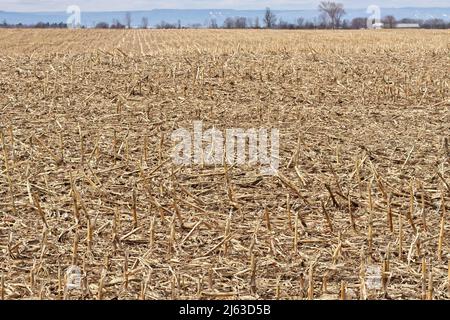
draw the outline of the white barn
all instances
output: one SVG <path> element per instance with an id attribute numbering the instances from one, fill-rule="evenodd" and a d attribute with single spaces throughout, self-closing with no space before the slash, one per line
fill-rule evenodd
<path id="1" fill-rule="evenodd" d="M 398 23 L 396 26 L 396 28 L 420 28 L 420 25 L 416 23 Z"/>

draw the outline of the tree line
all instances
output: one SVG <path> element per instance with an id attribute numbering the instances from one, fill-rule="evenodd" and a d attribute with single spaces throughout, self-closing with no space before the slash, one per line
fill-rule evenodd
<path id="1" fill-rule="evenodd" d="M 323 1 L 318 5 L 319 16 L 311 20 L 300 17 L 294 22 L 288 22 L 278 17 L 270 8 L 266 8 L 261 22 L 259 17 L 254 18 L 240 17 L 227 17 L 220 26 L 215 18 L 210 19 L 203 24 L 182 25 L 179 19 L 176 24 L 164 21 L 159 22 L 155 27 L 159 29 L 205 28 L 216 29 L 222 28 L 225 29 L 244 29 L 251 28 L 258 29 L 262 28 L 271 29 L 361 29 L 367 27 L 367 17 L 357 17 L 350 20 L 344 18 L 346 13 L 343 4 L 330 1 Z M 421 28 L 438 29 L 450 29 L 450 22 L 435 18 L 426 20 L 406 18 L 398 20 L 393 16 L 389 15 L 382 18 L 380 22 L 383 24 L 383 28 L 395 28 L 397 24 L 418 24 Z M 119 29 L 132 28 L 132 16 L 129 12 L 125 14 L 123 23 L 116 19 L 110 24 L 106 22 L 99 22 L 95 24 L 94 28 L 101 29 Z M 17 28 L 67 28 L 67 23 L 48 23 L 40 22 L 34 25 L 14 24 L 8 24 L 5 20 L 0 26 L 4 28 L 12 27 Z M 149 18 L 143 17 L 140 22 L 139 28 L 146 29 L 149 27 Z"/>
<path id="2" fill-rule="evenodd" d="M 289 22 L 277 17 L 275 13 L 268 8 L 266 8 L 262 26 L 260 24 L 259 18 L 233 17 L 226 18 L 221 28 L 228 29 L 262 28 L 273 29 L 359 29 L 366 28 L 368 24 L 368 17 L 357 17 L 350 20 L 343 18 L 346 13 L 343 5 L 338 3 L 328 1 L 320 2 L 319 9 L 320 15 L 312 20 L 307 20 L 302 17 L 297 18 L 295 22 Z M 440 29 L 446 29 L 450 28 L 450 22 L 435 18 L 426 20 L 418 19 L 405 18 L 398 20 L 393 15 L 389 15 L 382 18 L 380 22 L 382 23 L 384 28 L 395 28 L 397 24 L 418 24 L 421 28 Z M 219 28 L 215 19 L 211 19 L 208 26 L 210 28 Z"/>

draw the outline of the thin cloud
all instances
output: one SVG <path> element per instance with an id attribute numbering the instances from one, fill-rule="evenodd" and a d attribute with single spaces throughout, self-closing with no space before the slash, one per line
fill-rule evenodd
<path id="1" fill-rule="evenodd" d="M 83 11 L 115 11 L 138 10 L 167 9 L 262 9 L 268 6 L 274 9 L 312 9 L 317 8 L 319 1 L 309 0 L 129 0 L 125 1 L 121 0 L 1 0 L 0 6 L 0 10 L 7 11 L 35 12 L 38 11 L 65 11 L 69 5 L 77 5 L 81 7 Z M 450 0 L 427 0 L 429 1 L 418 0 L 337 0 L 349 8 L 364 8 L 372 4 L 382 7 L 450 7 Z"/>

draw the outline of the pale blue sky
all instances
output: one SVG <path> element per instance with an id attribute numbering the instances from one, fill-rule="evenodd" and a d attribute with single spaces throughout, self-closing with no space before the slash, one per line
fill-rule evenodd
<path id="1" fill-rule="evenodd" d="M 64 11 L 70 5 L 78 5 L 84 11 L 115 11 L 138 10 L 165 9 L 258 9 L 262 9 L 268 6 L 274 9 L 312 9 L 317 8 L 319 1 L 311 0 L 0 0 L 0 10 L 7 11 L 20 11 L 24 12 L 45 11 Z M 337 0 L 349 8 L 363 8 L 373 4 L 382 7 L 450 7 L 450 0 L 341 0 Z"/>

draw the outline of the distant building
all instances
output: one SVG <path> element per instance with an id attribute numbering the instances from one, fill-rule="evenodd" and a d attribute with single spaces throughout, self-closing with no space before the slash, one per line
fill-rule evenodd
<path id="1" fill-rule="evenodd" d="M 375 23 L 372 25 L 373 29 L 382 29 L 384 25 L 383 23 L 379 22 L 380 23 Z"/>
<path id="2" fill-rule="evenodd" d="M 420 25 L 417 23 L 398 23 L 397 25 L 396 23 L 396 28 L 420 28 Z"/>

